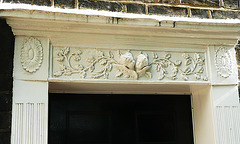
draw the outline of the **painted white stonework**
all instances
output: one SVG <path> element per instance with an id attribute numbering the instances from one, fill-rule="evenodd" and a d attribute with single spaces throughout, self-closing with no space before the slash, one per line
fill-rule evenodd
<path id="1" fill-rule="evenodd" d="M 0 10 L 0 16 L 6 18 L 15 35 L 14 75 L 13 102 L 12 144 L 47 144 L 48 114 L 48 92 L 67 93 L 120 93 L 127 94 L 131 93 L 138 94 L 188 94 L 192 96 L 194 135 L 195 144 L 239 144 L 240 115 L 238 96 L 238 77 L 234 46 L 239 36 L 240 23 L 201 23 L 189 21 L 171 21 L 141 18 L 127 18 L 123 16 L 118 18 L 101 15 L 51 12 L 47 11 L 17 10 Z"/>
<path id="2" fill-rule="evenodd" d="M 113 50 L 103 50 L 91 49 L 71 48 L 67 47 L 65 48 L 53 48 L 53 73 L 52 77 L 60 79 L 92 79 L 127 80 L 157 81 L 200 81 L 208 81 L 208 78 L 206 70 L 206 60 L 204 51 L 197 52 L 200 50 L 186 52 L 168 51 L 145 51 Z"/>

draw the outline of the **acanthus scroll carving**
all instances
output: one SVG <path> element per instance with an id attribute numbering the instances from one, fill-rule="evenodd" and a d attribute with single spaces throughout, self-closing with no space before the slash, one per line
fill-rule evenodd
<path id="1" fill-rule="evenodd" d="M 43 59 L 43 48 L 40 41 L 38 39 L 31 37 L 26 40 L 25 41 L 21 50 L 21 56 L 20 54 L 21 62 L 23 69 L 30 73 L 36 72 L 40 67 L 42 63 Z"/>
<path id="2" fill-rule="evenodd" d="M 78 74 L 81 78 L 85 78 L 88 74 L 92 78 L 103 78 L 108 79 L 110 74 L 114 74 L 115 76 L 119 78 L 123 77 L 137 80 L 142 77 L 150 79 L 157 74 L 160 81 L 166 78 L 172 80 L 181 79 L 185 81 L 189 80 L 189 76 L 194 77 L 195 80 L 201 80 L 206 81 L 209 79 L 204 75 L 205 60 L 200 54 L 196 53 L 192 56 L 192 55 L 186 53 L 182 54 L 183 60 L 172 60 L 171 57 L 172 56 L 169 52 L 162 57 L 159 57 L 157 52 L 153 52 L 150 62 L 149 54 L 144 53 L 140 52 L 134 56 L 131 51 L 123 53 L 119 51 L 114 53 L 111 51 L 104 51 L 97 50 L 97 56 L 89 56 L 85 61 L 89 64 L 86 66 L 80 63 L 81 58 L 83 52 L 79 50 L 70 54 L 70 48 L 65 48 L 57 51 L 56 55 L 59 62 L 61 62 L 59 70 L 54 72 L 55 77 L 65 76 L 69 76 L 73 74 Z M 100 65 L 100 69 L 96 70 L 96 65 Z M 73 61 L 78 62 L 78 64 L 72 65 Z M 112 73 L 113 69 L 119 72 Z"/>
<path id="3" fill-rule="evenodd" d="M 231 55 L 229 51 L 229 49 L 228 51 L 225 47 L 221 47 L 217 49 L 215 55 L 215 65 L 217 69 L 218 74 L 222 77 L 224 78 L 228 78 L 232 73 L 232 64 Z"/>

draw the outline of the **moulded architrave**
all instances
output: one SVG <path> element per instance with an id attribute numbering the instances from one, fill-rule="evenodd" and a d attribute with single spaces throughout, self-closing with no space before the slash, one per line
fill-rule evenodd
<path id="1" fill-rule="evenodd" d="M 211 64 L 210 63 L 211 69 L 211 76 L 212 84 L 215 85 L 227 85 L 231 84 L 235 85 L 238 84 L 238 73 L 236 61 L 234 45 L 232 46 L 216 45 L 214 46 L 209 46 L 209 51 L 210 55 L 209 59 Z"/>
<path id="2" fill-rule="evenodd" d="M 216 144 L 215 128 L 214 123 L 215 125 L 215 120 L 214 116 L 213 107 L 212 102 L 213 104 L 213 99 L 211 95 L 211 87 L 210 85 L 206 86 L 202 85 L 192 85 L 190 88 L 190 90 L 192 94 L 193 118 L 194 132 L 194 139 L 196 144 Z"/>
<path id="3" fill-rule="evenodd" d="M 48 82 L 25 81 L 19 80 L 14 80 L 13 87 L 13 93 L 12 118 L 11 143 L 14 144 L 34 144 L 36 143 L 47 144 L 48 120 Z"/>
<path id="4" fill-rule="evenodd" d="M 226 143 L 227 144 L 231 143 L 236 144 L 240 143 L 239 133 L 240 135 L 239 124 L 240 116 L 239 112 L 240 112 L 239 98 L 238 94 L 239 94 L 237 85 L 219 86 L 211 86 L 211 93 L 210 95 L 213 100 L 214 118 L 215 127 L 216 131 L 216 140 L 218 144 Z"/>
<path id="5" fill-rule="evenodd" d="M 31 80 L 45 80 L 45 82 L 48 78 L 49 64 L 49 40 L 48 38 L 34 37 L 34 35 L 28 37 L 24 36 L 20 36 L 18 34 L 15 38 L 15 42 L 14 61 L 14 68 L 13 75 L 14 79 Z M 42 47 L 42 52 L 35 49 L 40 47 Z M 33 39 L 33 42 L 26 42 L 30 39 Z M 40 42 L 40 45 L 34 45 L 34 42 L 39 44 Z M 32 63 L 26 61 L 30 61 L 31 58 Z M 32 70 L 28 70 L 29 68 L 31 69 L 32 67 Z M 31 47 L 33 48 L 31 50 L 30 46 Z M 23 50 L 23 48 L 24 49 L 24 53 Z M 26 47 L 28 48 L 24 48 L 25 47 Z M 35 60 L 36 57 L 36 62 Z"/>

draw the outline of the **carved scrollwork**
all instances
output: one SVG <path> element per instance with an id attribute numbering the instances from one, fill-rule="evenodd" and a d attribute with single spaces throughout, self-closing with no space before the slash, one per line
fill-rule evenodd
<path id="1" fill-rule="evenodd" d="M 167 54 L 163 57 L 160 58 L 156 52 L 153 53 L 152 62 L 150 62 L 148 54 L 144 54 L 141 52 L 134 58 L 133 54 L 129 51 L 123 54 L 119 51 L 114 55 L 118 57 L 116 59 L 111 51 L 106 52 L 106 54 L 102 51 L 97 51 L 97 57 L 89 56 L 86 61 L 89 64 L 86 67 L 80 64 L 73 66 L 71 60 L 73 56 L 75 61 L 80 61 L 82 52 L 78 51 L 71 54 L 69 48 L 59 50 L 56 54 L 57 56 L 57 60 L 65 63 L 60 65 L 60 70 L 54 72 L 54 76 L 57 77 L 64 75 L 66 76 L 74 74 L 79 74 L 81 78 L 85 78 L 89 73 L 91 76 L 91 78 L 103 78 L 108 79 L 109 74 L 111 73 L 113 69 L 117 70 L 118 72 L 114 77 L 119 77 L 131 78 L 136 80 L 142 77 L 145 77 L 151 79 L 154 74 L 158 73 L 158 79 L 161 80 L 167 78 L 171 80 L 175 80 L 180 77 L 185 81 L 189 80 L 189 76 L 193 76 L 197 80 L 201 80 L 206 81 L 209 79 L 203 74 L 204 70 L 205 60 L 200 54 L 196 53 L 192 56 L 186 53 L 182 55 L 185 62 L 183 64 L 182 60 L 174 60 L 176 61 L 171 60 L 171 54 Z M 101 66 L 100 70 L 96 70 L 96 64 Z M 156 69 L 152 69 L 153 66 Z"/>
<path id="2" fill-rule="evenodd" d="M 228 78 L 232 73 L 232 64 L 231 55 L 229 51 L 224 47 L 220 47 L 220 48 L 216 50 L 215 57 L 215 65 L 217 69 L 218 74 L 222 77 L 224 78 Z"/>
<path id="3" fill-rule="evenodd" d="M 21 50 L 21 54 L 20 56 L 21 58 L 21 62 L 23 69 L 30 73 L 36 72 L 40 67 L 42 63 L 43 59 L 43 48 L 40 41 L 38 39 L 31 37 L 25 41 Z"/>
<path id="4" fill-rule="evenodd" d="M 165 77 L 172 80 L 176 80 L 178 75 L 180 75 L 182 79 L 186 81 L 189 79 L 188 76 L 193 75 L 194 75 L 195 79 L 198 80 L 202 80 L 207 81 L 208 79 L 207 77 L 203 75 L 205 60 L 200 56 L 200 54 L 195 53 L 193 58 L 188 54 L 184 53 L 182 56 L 184 57 L 185 61 L 184 66 L 185 64 L 185 68 L 183 69 L 180 68 L 181 64 L 182 66 L 182 61 L 178 60 L 174 61 L 171 60 L 171 54 L 166 54 L 163 58 L 159 58 L 157 54 L 155 52 L 154 54 L 154 59 L 152 63 L 156 65 L 156 69 L 155 69 L 159 74 L 159 75 L 158 79 L 161 80 L 165 78 Z M 171 70 L 172 71 L 168 71 L 169 67 Z"/>

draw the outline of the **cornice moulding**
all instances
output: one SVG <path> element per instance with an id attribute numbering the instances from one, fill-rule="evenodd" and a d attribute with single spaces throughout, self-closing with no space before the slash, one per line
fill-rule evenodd
<path id="1" fill-rule="evenodd" d="M 132 14 L 126 13 L 112 12 L 104 11 L 90 10 L 62 9 L 52 8 L 46 7 L 48 8 L 42 8 L 38 5 L 35 9 L 31 8 L 26 7 L 26 8 L 22 7 L 4 8 L 0 7 L 0 17 L 4 17 L 8 18 L 10 17 L 21 18 L 40 19 L 71 22 L 79 22 L 105 24 L 107 23 L 112 24 L 122 25 L 145 26 L 157 26 L 175 28 L 189 28 L 199 29 L 222 30 L 239 30 L 240 24 L 240 20 L 236 19 L 198 19 L 194 18 L 176 17 L 172 17 L 153 15 Z"/>
<path id="2" fill-rule="evenodd" d="M 37 10 L 11 9 L 9 10 L 0 10 L 0 17 L 3 17 L 7 19 L 7 23 L 11 26 L 14 34 L 19 35 L 41 37 L 51 37 L 51 41 L 54 42 L 54 38 L 63 38 L 63 41 L 68 41 L 65 39 L 72 39 L 78 37 L 83 37 L 90 34 L 94 36 L 103 35 L 111 37 L 114 35 L 119 37 L 123 37 L 127 39 L 135 38 L 153 41 L 151 47 L 158 46 L 154 41 L 161 41 L 170 47 L 177 47 L 184 48 L 186 44 L 190 47 L 195 48 L 204 48 L 209 45 L 222 45 L 229 46 L 233 44 L 240 35 L 240 23 L 216 23 L 177 21 L 159 21 L 154 19 L 144 18 L 116 18 L 108 16 L 90 15 L 66 13 L 43 11 Z M 77 44 L 73 45 L 71 46 L 76 46 Z"/>

